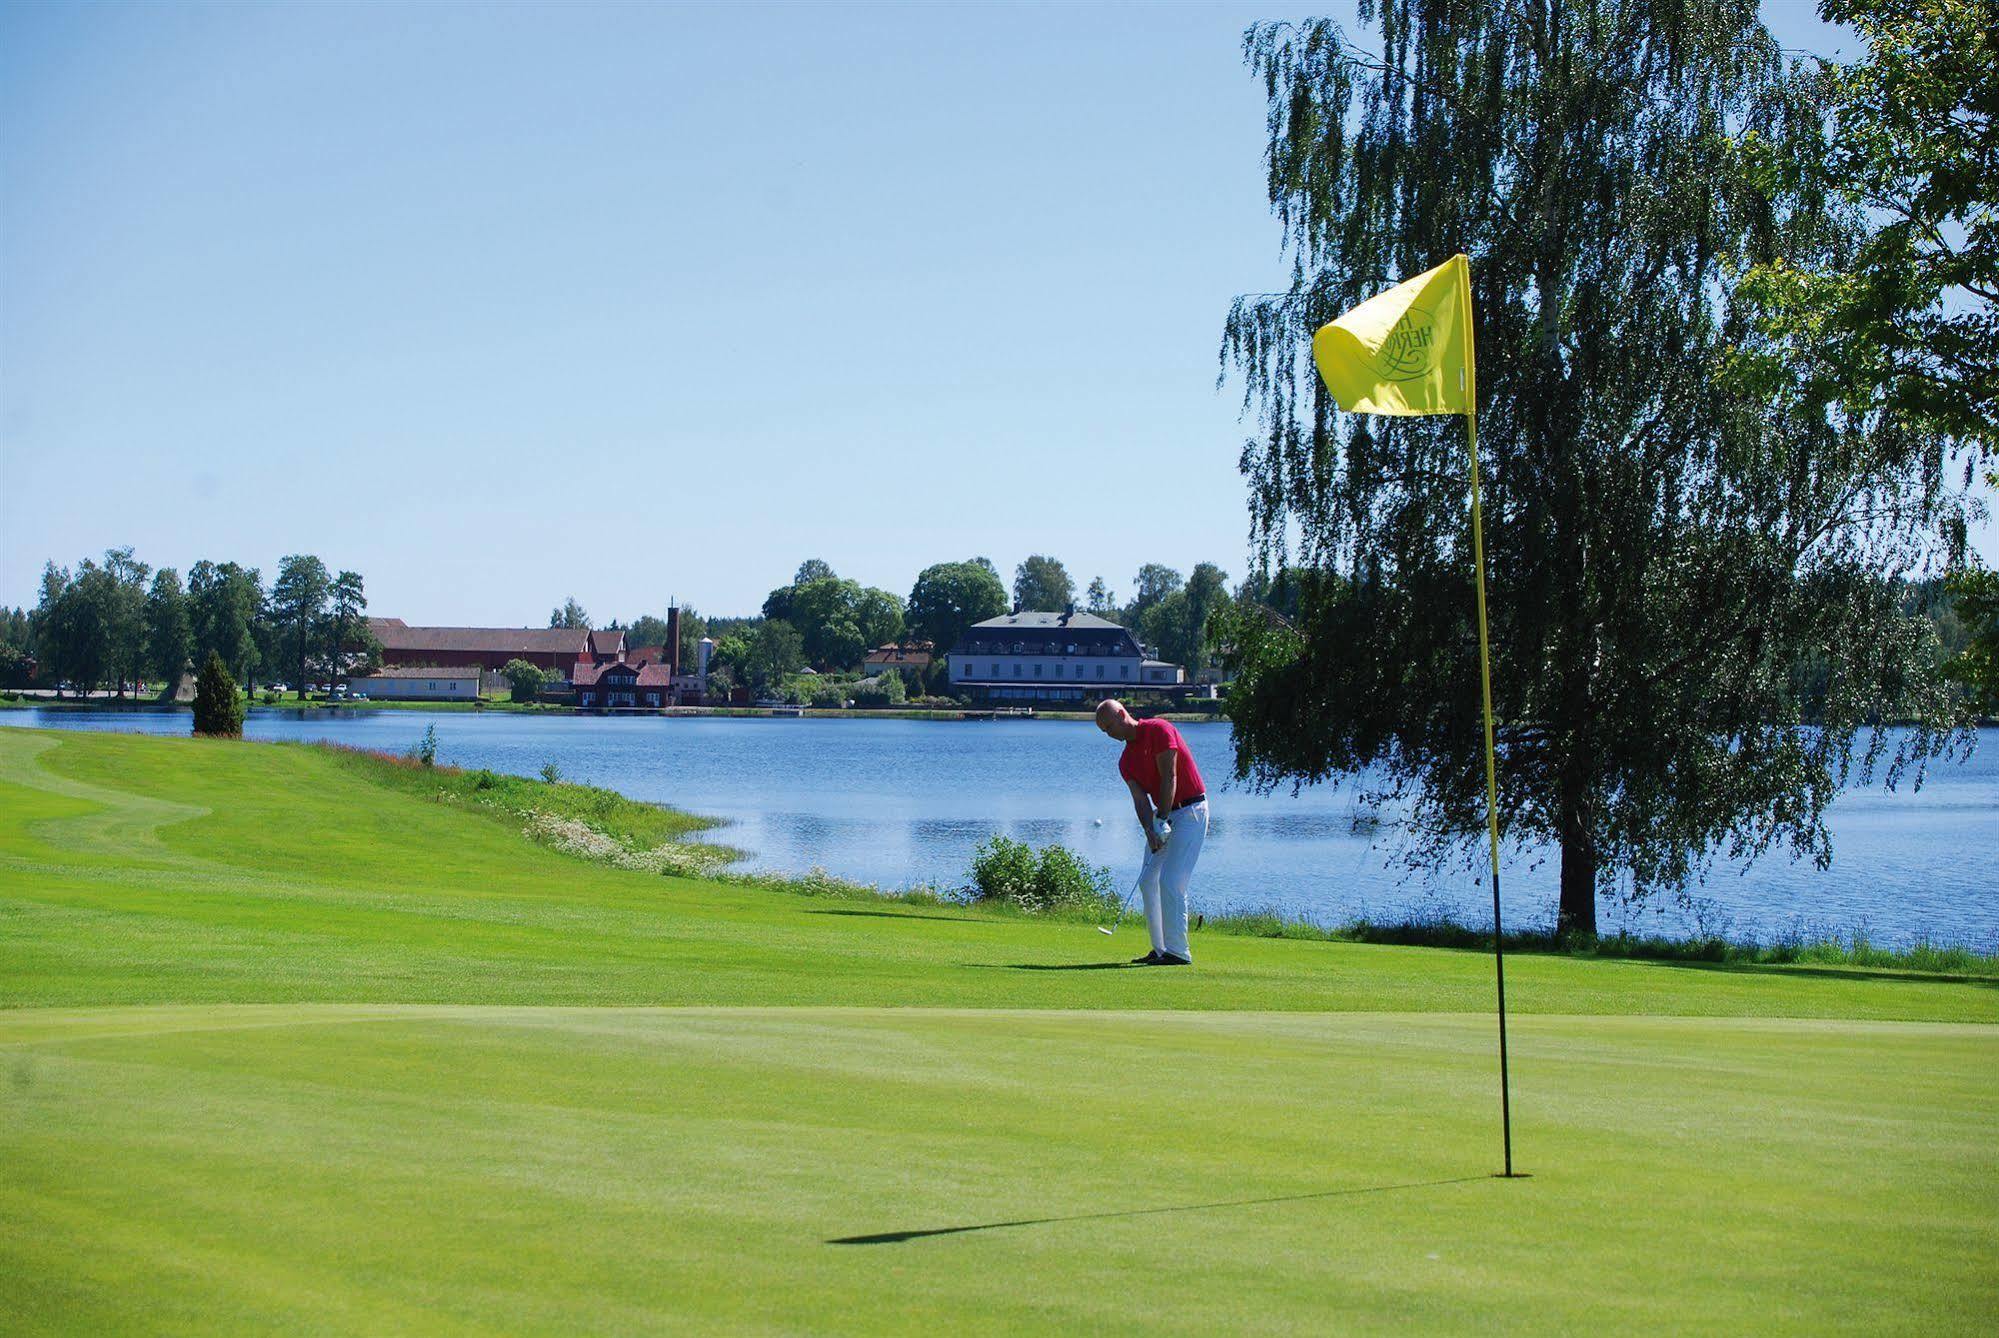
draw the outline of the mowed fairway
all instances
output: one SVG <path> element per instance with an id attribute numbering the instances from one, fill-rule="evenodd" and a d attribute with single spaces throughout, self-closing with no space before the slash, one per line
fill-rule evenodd
<path id="1" fill-rule="evenodd" d="M 1197 936 L 1195 972 L 1081 969 L 1130 954 L 1138 936 L 944 911 L 808 899 L 605 869 L 547 853 L 490 818 L 380 789 L 312 749 L 0 730 L 0 1099 L 0 1328 L 23 1331 L 1295 1331 L 1991 1331 L 1999 1318 L 1999 993 L 1988 980 L 1521 958 L 1513 971 L 1517 1152 L 1531 1179 L 1499 1182 L 1489 961 L 1476 954 Z"/>

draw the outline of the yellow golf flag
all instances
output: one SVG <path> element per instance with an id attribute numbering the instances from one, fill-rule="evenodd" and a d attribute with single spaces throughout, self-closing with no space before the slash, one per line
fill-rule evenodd
<path id="1" fill-rule="evenodd" d="M 1313 354 L 1319 372 L 1341 407 L 1348 411 L 1400 416 L 1471 413 L 1476 406 L 1468 257 L 1460 253 L 1443 264 L 1371 298 L 1318 330 L 1313 339 Z"/>

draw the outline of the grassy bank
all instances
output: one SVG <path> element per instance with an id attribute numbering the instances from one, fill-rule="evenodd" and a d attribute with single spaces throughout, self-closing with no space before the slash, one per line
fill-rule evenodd
<path id="1" fill-rule="evenodd" d="M 532 838 L 533 812 L 597 824 L 634 852 L 678 842 L 691 820 L 584 788 L 431 770 L 320 748 L 0 729 L 0 1310 L 15 1332 L 353 1331 L 1160 1332 L 1988 1332 L 1999 1303 L 1999 984 L 1870 966 L 1525 955 L 1510 967 L 1517 1156 L 1532 1180 L 1498 1181 L 1490 965 L 1482 952 L 1202 933 L 1194 971 L 1124 969 L 1141 935 L 1105 939 L 1086 926 L 621 868 Z"/>
<path id="2" fill-rule="evenodd" d="M 385 786 L 435 802 L 463 804 L 515 826 L 526 822 L 529 835 L 586 859 L 663 872 L 701 873 L 728 884 L 794 895 L 930 907 L 970 907 L 973 895 L 961 885 L 884 889 L 819 873 L 788 875 L 737 872 L 728 868 L 737 852 L 717 843 L 686 844 L 685 837 L 717 825 L 708 819 L 629 799 L 609 789 L 518 778 L 488 771 L 419 766 L 412 758 L 312 744 L 328 750 L 344 767 Z M 1850 966 L 1953 976 L 1999 978 L 1999 957 L 1957 945 L 1921 944 L 1902 949 L 1875 946 L 1860 935 L 1803 937 L 1772 943 L 1652 936 L 1567 936 L 1532 931 L 1508 933 L 1505 948 L 1511 953 L 1743 966 L 1772 965 Z M 1490 932 L 1445 920 L 1384 922 L 1358 921 L 1328 927 L 1276 913 L 1234 912 L 1196 918 L 1196 934 L 1490 952 Z M 1043 918 L 1094 925 L 1105 919 L 1094 910 L 1067 913 L 1057 910 Z M 976 909 L 994 917 L 1022 918 L 1003 904 L 985 904 Z"/>

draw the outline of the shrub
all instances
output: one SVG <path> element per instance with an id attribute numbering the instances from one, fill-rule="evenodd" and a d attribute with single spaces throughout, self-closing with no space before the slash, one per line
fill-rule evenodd
<path id="1" fill-rule="evenodd" d="M 508 661 L 501 671 L 508 680 L 512 691 L 512 700 L 517 703 L 534 701 L 544 685 L 545 677 L 541 669 L 525 660 L 516 658 Z"/>
<path id="2" fill-rule="evenodd" d="M 853 699 L 856 706 L 871 709 L 879 709 L 901 705 L 908 698 L 903 678 L 899 672 L 889 671 L 877 677 L 862 680 L 853 686 Z"/>
<path id="3" fill-rule="evenodd" d="M 1088 864 L 1061 844 L 1051 844 L 1037 853 L 1026 844 L 997 834 L 977 848 L 971 868 L 972 895 L 975 901 L 1005 903 L 1032 914 L 1060 910 L 1105 915 L 1117 909 L 1118 901 L 1108 868 Z"/>
<path id="4" fill-rule="evenodd" d="M 838 709 L 845 707 L 846 698 L 843 690 L 837 685 L 828 684 L 812 689 L 809 698 L 809 704 L 815 708 Z"/>
<path id="5" fill-rule="evenodd" d="M 410 756 L 424 767 L 435 767 L 438 743 L 434 724 L 427 725 L 424 735 L 410 750 Z"/>
<path id="6" fill-rule="evenodd" d="M 216 653 L 212 651 L 198 677 L 194 705 L 194 732 L 199 735 L 222 737 L 241 737 L 245 707 L 238 697 L 236 683 Z"/>
<path id="7" fill-rule="evenodd" d="M 542 765 L 539 771 L 540 778 L 546 783 L 552 785 L 559 783 L 562 778 L 562 773 L 558 764 L 553 760 L 548 760 Z"/>

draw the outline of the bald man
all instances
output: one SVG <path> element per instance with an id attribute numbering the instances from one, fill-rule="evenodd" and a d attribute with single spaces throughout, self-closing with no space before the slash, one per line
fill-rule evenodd
<path id="1" fill-rule="evenodd" d="M 1140 876 L 1152 952 L 1133 961 L 1137 965 L 1192 965 L 1187 930 L 1186 892 L 1207 831 L 1209 815 L 1203 782 L 1190 750 L 1174 725 L 1162 720 L 1138 720 L 1116 699 L 1107 699 L 1096 708 L 1096 724 L 1105 734 L 1124 743 L 1118 770 L 1127 785 L 1149 849 Z M 1171 829 L 1163 838 L 1160 819 Z"/>

